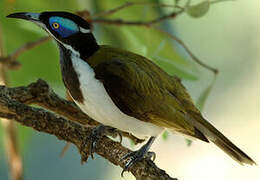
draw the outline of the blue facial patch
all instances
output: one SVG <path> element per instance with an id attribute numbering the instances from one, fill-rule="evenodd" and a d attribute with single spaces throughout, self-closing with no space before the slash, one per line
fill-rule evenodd
<path id="1" fill-rule="evenodd" d="M 58 33 L 63 38 L 69 37 L 70 36 L 78 32 L 79 30 L 79 28 L 76 23 L 75 23 L 69 19 L 64 18 L 62 17 L 54 16 L 49 18 L 49 23 L 52 29 Z"/>

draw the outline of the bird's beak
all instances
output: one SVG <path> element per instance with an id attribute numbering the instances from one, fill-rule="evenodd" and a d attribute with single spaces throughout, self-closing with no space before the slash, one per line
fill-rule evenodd
<path id="1" fill-rule="evenodd" d="M 18 13 L 14 13 L 7 16 L 5 17 L 10 18 L 14 18 L 27 20 L 36 24 L 44 29 L 46 29 L 46 28 L 43 22 L 41 22 L 40 17 L 41 13 L 36 13 L 24 12 L 20 12 Z"/>
<path id="2" fill-rule="evenodd" d="M 39 22 L 40 24 L 40 18 L 39 20 L 40 14 L 41 13 L 33 13 L 25 12 L 21 12 L 19 13 L 14 13 L 7 16 L 5 17 L 10 18 L 15 18 L 28 20 L 34 22 L 38 24 Z"/>

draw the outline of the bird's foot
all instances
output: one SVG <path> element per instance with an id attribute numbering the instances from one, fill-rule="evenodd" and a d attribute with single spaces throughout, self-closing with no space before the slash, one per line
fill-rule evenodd
<path id="1" fill-rule="evenodd" d="M 114 138 L 118 136 L 119 136 L 120 140 L 120 144 L 122 141 L 122 136 L 120 131 L 119 131 L 115 128 L 109 126 L 99 125 L 94 128 L 93 129 L 90 135 L 87 140 L 89 144 L 88 147 L 88 151 L 92 158 L 93 160 L 94 158 L 94 153 L 96 149 L 96 145 L 99 140 L 104 136 L 112 136 Z"/>
<path id="2" fill-rule="evenodd" d="M 149 138 L 151 139 L 143 146 L 142 146 L 139 150 L 128 153 L 121 158 L 121 162 L 122 161 L 129 158 L 128 162 L 125 165 L 122 172 L 121 173 L 122 178 L 124 173 L 124 172 L 129 170 L 132 166 L 138 162 L 143 160 L 144 159 L 152 159 L 154 161 L 156 157 L 156 154 L 154 152 L 150 152 L 148 151 L 151 145 L 154 140 L 154 139 Z M 153 136 L 152 138 L 154 138 Z M 152 143 L 151 141 L 152 139 Z"/>

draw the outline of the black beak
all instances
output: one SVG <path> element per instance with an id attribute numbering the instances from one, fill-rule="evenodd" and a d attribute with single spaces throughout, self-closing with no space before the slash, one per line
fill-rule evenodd
<path id="1" fill-rule="evenodd" d="M 18 13 L 14 13 L 7 16 L 5 17 L 10 18 L 14 18 L 23 19 L 31 21 L 38 21 L 38 22 L 40 21 L 39 16 L 40 18 L 40 13 L 33 13 L 25 12 L 22 12 Z"/>

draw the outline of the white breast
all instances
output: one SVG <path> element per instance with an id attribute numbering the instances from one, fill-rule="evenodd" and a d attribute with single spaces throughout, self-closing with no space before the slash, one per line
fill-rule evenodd
<path id="1" fill-rule="evenodd" d="M 83 103 L 78 103 L 80 102 L 75 101 L 82 110 L 84 112 L 97 121 L 105 125 L 111 126 L 116 128 L 133 134 L 138 137 L 143 138 L 149 136 L 156 136 L 162 132 L 164 128 L 145 122 L 141 121 L 133 117 L 127 115 L 122 112 L 114 103 L 106 91 L 104 87 L 102 82 L 101 82 L 95 78 L 95 73 L 91 67 L 84 61 L 82 60 L 76 55 L 73 52 L 71 56 L 73 66 L 75 70 L 79 77 L 80 86 L 84 99 Z"/>

